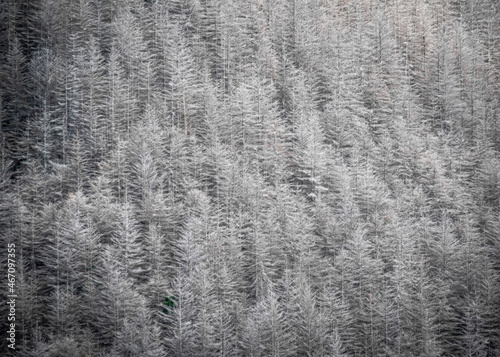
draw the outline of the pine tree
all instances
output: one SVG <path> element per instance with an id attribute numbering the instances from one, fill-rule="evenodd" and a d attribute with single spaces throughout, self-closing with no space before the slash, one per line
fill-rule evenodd
<path id="1" fill-rule="evenodd" d="M 23 135 L 26 129 L 27 120 L 30 110 L 28 103 L 28 94 L 29 82 L 27 76 L 27 62 L 25 57 L 22 52 L 21 44 L 17 37 L 12 34 L 12 38 L 9 42 L 9 49 L 6 55 L 6 62 L 1 70 L 3 74 L 2 86 L 1 87 L 2 108 L 0 130 L 2 134 L 2 168 L 5 164 L 5 160 L 9 158 L 18 162 L 26 156 L 26 148 L 22 148 L 23 139 Z"/>
<path id="2" fill-rule="evenodd" d="M 136 312 L 130 317 L 126 317 L 123 324 L 122 330 L 117 334 L 113 348 L 113 352 L 119 355 L 134 356 L 162 356 L 165 352 L 161 342 L 160 327 L 152 322 L 149 310 L 144 306 L 139 306 Z"/>
<path id="3" fill-rule="evenodd" d="M 169 30 L 169 36 L 164 46 L 165 55 L 164 59 L 165 63 L 165 75 L 168 80 L 164 97 L 168 107 L 167 119 L 168 117 L 170 125 L 175 126 L 182 130 L 186 136 L 194 133 L 199 124 L 200 118 L 200 108 L 198 103 L 201 99 L 202 92 L 194 60 L 189 47 L 186 42 L 182 28 L 179 24 L 174 24 Z"/>
<path id="4" fill-rule="evenodd" d="M 93 289 L 88 291 L 86 295 L 88 300 L 92 301 L 90 306 L 92 310 L 89 316 L 89 324 L 93 330 L 99 332 L 93 337 L 103 351 L 109 351 L 115 342 L 115 338 L 123 333 L 126 319 L 129 326 L 131 320 L 136 321 L 139 325 L 143 323 L 140 317 L 147 305 L 146 300 L 140 294 L 135 291 L 133 280 L 128 277 L 128 273 L 116 259 L 110 248 L 105 248 L 102 254 L 102 263 L 96 267 Z M 148 332 L 154 336 L 154 328 L 150 328 Z"/>
<path id="5" fill-rule="evenodd" d="M 296 291 L 293 303 L 296 309 L 294 316 L 296 331 L 295 335 L 297 346 L 297 352 L 299 355 L 314 356 L 324 355 L 326 347 L 326 328 L 324 319 L 317 306 L 316 297 L 308 281 L 309 279 L 306 272 L 299 271 L 298 275 L 295 279 L 295 287 Z"/>
<path id="6" fill-rule="evenodd" d="M 62 126 L 55 114 L 56 99 L 54 94 L 56 82 L 60 71 L 60 67 L 59 58 L 47 48 L 37 53 L 33 58 L 29 66 L 30 75 L 33 82 L 32 96 L 34 97 L 34 119 L 30 122 L 29 135 L 34 140 L 28 144 L 33 147 L 34 151 L 35 157 L 41 161 L 44 169 L 49 169 L 50 161 L 52 160 L 57 162 L 62 151 L 60 147 L 62 143 L 60 139 L 62 136 Z"/>
<path id="7" fill-rule="evenodd" d="M 141 245 L 143 238 L 139 229 L 139 225 L 134 216 L 134 208 L 131 204 L 125 203 L 121 208 L 120 213 L 121 219 L 114 236 L 112 239 L 113 244 L 111 248 L 115 256 L 119 261 L 123 271 L 126 272 L 128 278 L 139 284 L 144 283 L 147 266 Z"/>
<path id="8" fill-rule="evenodd" d="M 200 331 L 195 320 L 196 313 L 195 278 L 199 271 L 199 264 L 203 258 L 201 248 L 192 232 L 188 228 L 181 236 L 177 246 L 177 254 L 178 264 L 175 269 L 176 273 L 175 277 L 171 281 L 171 287 L 167 292 L 167 297 L 173 300 L 173 307 L 165 309 L 162 315 L 167 332 L 166 341 L 166 347 L 168 352 L 178 356 L 189 356 L 195 353 L 199 339 L 196 333 Z"/>

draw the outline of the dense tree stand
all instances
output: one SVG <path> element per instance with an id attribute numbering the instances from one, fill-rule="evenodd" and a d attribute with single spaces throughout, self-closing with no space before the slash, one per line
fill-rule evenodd
<path id="1" fill-rule="evenodd" d="M 88 356 L 115 357 L 212 356 L 331 356 L 500 357 L 500 3 L 496 0 L 169 0 L 0 0 L 0 259 L 2 270 L 0 356 Z M 15 349 L 7 334 L 15 323 Z M 15 307 L 7 303 L 15 291 Z"/>

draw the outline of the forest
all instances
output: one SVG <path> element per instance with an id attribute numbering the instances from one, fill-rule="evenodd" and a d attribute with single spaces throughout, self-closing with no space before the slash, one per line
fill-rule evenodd
<path id="1" fill-rule="evenodd" d="M 500 1 L 490 0 L 0 0 L 0 170 L 1 356 L 35 357 L 261 357 L 312 356 L 500 357 Z"/>

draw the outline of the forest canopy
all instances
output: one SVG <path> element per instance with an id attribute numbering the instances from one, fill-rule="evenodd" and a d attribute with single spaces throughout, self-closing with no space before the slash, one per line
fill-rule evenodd
<path id="1" fill-rule="evenodd" d="M 500 356 L 500 3 L 495 0 L 43 0 L 4 0 L 0 2 L 0 214 L 1 267 L 8 267 L 7 247 L 15 244 L 16 350 L 3 337 L 0 348 L 17 356 L 310 356 Z M 9 330 L 9 305 L 2 304 L 1 331 Z M 10 295 L 3 271 L 2 300 Z"/>

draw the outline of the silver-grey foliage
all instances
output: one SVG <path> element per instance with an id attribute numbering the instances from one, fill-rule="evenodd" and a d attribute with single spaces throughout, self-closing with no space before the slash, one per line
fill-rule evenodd
<path id="1" fill-rule="evenodd" d="M 16 356 L 449 356 L 500 356 L 500 6 L 496 0 L 429 1 L 311 0 L 102 0 L 3 0 L 0 5 L 0 263 L 7 268 L 7 243 L 16 244 Z M 8 331 L 7 304 L 1 304 L 0 330 Z M 2 337 L 0 354 L 10 350 Z M 9 295 L 3 283 L 2 300 Z"/>

